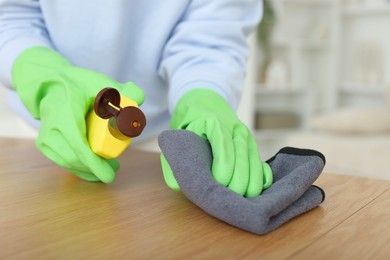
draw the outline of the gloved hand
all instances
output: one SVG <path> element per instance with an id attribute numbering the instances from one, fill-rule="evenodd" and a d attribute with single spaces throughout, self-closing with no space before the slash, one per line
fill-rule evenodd
<path id="1" fill-rule="evenodd" d="M 13 66 L 12 77 L 14 86 L 24 104 L 34 118 L 39 119 L 41 123 L 38 137 L 35 142 L 38 149 L 46 156 L 54 162 L 83 179 L 90 181 L 101 181 L 108 184 L 114 180 L 116 171 L 119 167 L 119 163 L 115 159 L 108 160 L 100 157 L 93 153 L 89 146 L 86 135 L 86 124 L 85 119 L 86 115 L 93 106 L 94 99 L 99 91 L 106 87 L 116 88 L 122 95 L 127 96 L 141 105 L 144 99 L 144 92 L 133 83 L 120 84 L 107 77 L 97 73 L 73 66 L 63 57 L 56 52 L 44 47 L 34 47 L 25 51 L 18 56 Z"/>
<path id="2" fill-rule="evenodd" d="M 206 139 L 210 142 L 213 155 L 212 173 L 215 180 L 219 183 L 242 195 L 249 197 L 253 197 L 259 195 L 264 188 L 268 188 L 272 183 L 272 172 L 269 165 L 260 161 L 257 144 L 249 130 L 237 117 L 235 113 L 221 96 L 212 90 L 204 89 L 194 89 L 185 94 L 179 101 L 175 109 L 171 123 L 171 128 L 176 129 L 184 129 L 189 130 Z M 161 162 L 165 181 L 169 187 L 175 190 L 181 190 L 166 159 L 161 155 Z"/>

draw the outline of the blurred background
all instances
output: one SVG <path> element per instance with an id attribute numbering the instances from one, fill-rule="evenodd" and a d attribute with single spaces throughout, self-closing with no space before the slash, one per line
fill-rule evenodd
<path id="1" fill-rule="evenodd" d="M 264 0 L 264 16 L 252 45 L 255 52 L 250 63 L 251 72 L 247 84 L 247 89 L 253 89 L 251 94 L 254 98 L 252 106 L 251 122 L 263 159 L 267 159 L 284 146 L 292 146 L 316 149 L 324 153 L 327 159 L 326 171 L 385 179 L 390 179 L 390 171 L 387 161 L 390 156 L 390 102 L 388 93 L 390 88 L 390 0 Z"/>
<path id="2" fill-rule="evenodd" d="M 251 128 L 258 143 L 262 159 L 266 160 L 284 146 L 291 146 L 315 149 L 324 153 L 327 159 L 326 171 L 382 179 L 390 179 L 390 170 L 386 162 L 390 155 L 390 82 L 390 0 L 264 0 L 264 17 L 250 41 L 253 52 L 249 61 L 249 69 L 243 97 L 239 110 L 239 116 Z M 33 138 L 37 135 L 36 131 L 12 112 L 6 101 L 6 90 L 0 87 L 0 136 Z"/>

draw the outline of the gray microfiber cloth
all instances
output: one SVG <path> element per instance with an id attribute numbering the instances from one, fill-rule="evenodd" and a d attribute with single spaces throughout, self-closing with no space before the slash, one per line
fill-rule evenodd
<path id="1" fill-rule="evenodd" d="M 316 186 L 312 185 L 321 173 L 325 164 L 325 157 L 320 153 L 316 151 L 288 147 L 281 150 L 267 162 L 273 171 L 273 184 L 259 196 L 251 198 L 246 198 L 217 183 L 213 178 L 211 173 L 212 159 L 212 152 L 208 141 L 189 131 L 183 130 L 169 130 L 159 134 L 159 145 L 172 170 L 175 177 L 182 191 L 188 199 L 211 215 L 238 228 L 261 235 L 265 234 L 277 228 L 291 219 L 318 206 L 325 198 L 324 191 Z"/>

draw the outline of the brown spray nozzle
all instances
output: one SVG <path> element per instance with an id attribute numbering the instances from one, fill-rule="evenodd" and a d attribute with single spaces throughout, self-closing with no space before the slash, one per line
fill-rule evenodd
<path id="1" fill-rule="evenodd" d="M 146 124 L 146 119 L 144 113 L 138 108 L 134 106 L 120 107 L 120 103 L 121 97 L 119 91 L 113 88 L 103 88 L 98 94 L 95 99 L 94 106 L 94 110 L 96 114 L 100 117 L 104 119 L 109 119 L 109 129 L 112 135 L 119 139 L 132 138 L 140 135 L 144 128 Z"/>

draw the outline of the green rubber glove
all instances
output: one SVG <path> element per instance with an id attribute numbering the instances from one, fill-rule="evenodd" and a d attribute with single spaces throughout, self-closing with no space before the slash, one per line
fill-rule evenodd
<path id="1" fill-rule="evenodd" d="M 212 173 L 215 180 L 219 183 L 242 195 L 249 197 L 253 197 L 259 195 L 263 189 L 268 188 L 272 183 L 272 172 L 269 165 L 260 161 L 257 144 L 247 127 L 241 122 L 225 100 L 218 94 L 212 90 L 204 89 L 194 89 L 185 94 L 179 101 L 174 112 L 171 124 L 171 128 L 176 129 L 184 129 L 189 130 L 208 140 L 212 148 L 213 158 Z M 161 163 L 164 175 L 164 179 L 169 187 L 175 190 L 181 190 L 166 159 L 161 155 Z"/>
<path id="2" fill-rule="evenodd" d="M 38 149 L 46 156 L 54 162 L 83 179 L 90 181 L 101 181 L 108 184 L 114 180 L 116 171 L 119 167 L 118 161 L 114 159 L 108 160 L 100 157 L 93 153 L 89 146 L 86 135 L 86 126 L 85 117 L 93 106 L 94 99 L 99 91 L 106 87 L 116 88 L 121 94 L 135 100 L 140 106 L 144 101 L 144 92 L 133 83 L 120 84 L 105 76 L 94 72 L 73 66 L 63 57 L 56 52 L 44 47 L 34 47 L 28 49 L 18 56 L 13 66 L 12 77 L 14 86 L 24 104 L 33 117 L 40 120 L 39 135 L 35 142 Z"/>

